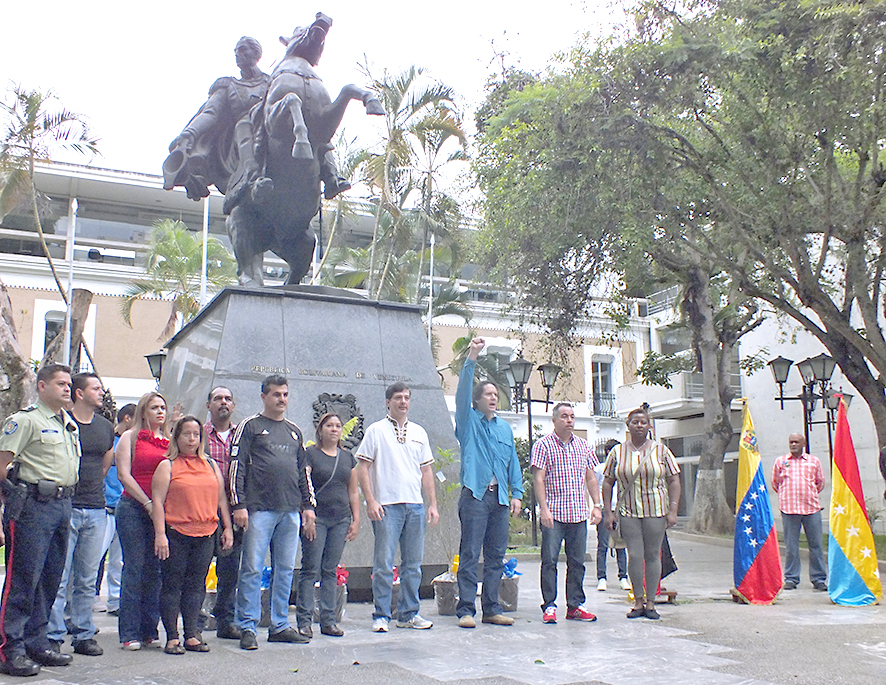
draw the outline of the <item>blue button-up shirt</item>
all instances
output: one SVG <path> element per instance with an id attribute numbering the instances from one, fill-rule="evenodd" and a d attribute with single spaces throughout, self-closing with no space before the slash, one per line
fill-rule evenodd
<path id="1" fill-rule="evenodd" d="M 461 447 L 461 484 L 470 489 L 475 498 L 482 499 L 494 476 L 499 485 L 499 504 L 509 505 L 509 498 L 521 499 L 524 493 L 519 460 L 515 449 L 513 432 L 509 424 L 496 416 L 488 420 L 484 414 L 472 407 L 473 380 L 476 361 L 467 359 L 461 372 L 455 398 L 456 402 L 456 435 Z"/>

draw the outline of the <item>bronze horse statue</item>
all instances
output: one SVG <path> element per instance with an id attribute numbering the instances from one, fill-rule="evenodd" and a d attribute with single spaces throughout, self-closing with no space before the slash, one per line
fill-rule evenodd
<path id="1" fill-rule="evenodd" d="M 321 180 L 328 199 L 351 187 L 346 180 L 339 178 L 330 143 L 351 100 L 363 101 L 367 114 L 384 115 L 384 109 L 373 92 L 352 84 L 344 86 L 333 102 L 314 68 L 318 64 L 332 20 L 319 12 L 310 27 L 296 29 L 290 38 L 279 38 L 286 47 L 285 56 L 272 72 L 266 94 L 235 126 L 235 138 L 221 143 L 240 150 L 240 165 L 228 179 L 204 172 L 199 160 L 189 160 L 190 142 L 177 138 L 164 165 L 166 188 L 184 184 L 193 200 L 208 194 L 205 184 L 209 178 L 226 195 L 224 209 L 228 216 L 226 223 L 238 265 L 240 285 L 259 287 L 263 285 L 262 269 L 264 252 L 270 250 L 289 264 L 287 285 L 298 284 L 309 270 L 316 241 L 309 224 L 320 210 Z M 194 194 L 188 184 L 188 178 L 201 191 Z"/>

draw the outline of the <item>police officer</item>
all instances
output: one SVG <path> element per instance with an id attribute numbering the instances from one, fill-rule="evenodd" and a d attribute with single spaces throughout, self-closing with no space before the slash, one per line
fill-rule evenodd
<path id="1" fill-rule="evenodd" d="M 46 364 L 37 373 L 38 403 L 10 416 L 4 424 L 0 438 L 0 480 L 5 502 L 3 522 L 6 539 L 6 574 L 3 592 L 4 606 L 0 616 L 0 672 L 15 676 L 37 675 L 41 666 L 66 666 L 72 662 L 72 655 L 54 652 L 47 638 L 47 626 L 50 610 L 56 595 L 65 563 L 72 509 L 71 500 L 78 477 L 80 449 L 77 424 L 65 409 L 71 402 L 71 376 L 69 367 L 57 364 Z"/>

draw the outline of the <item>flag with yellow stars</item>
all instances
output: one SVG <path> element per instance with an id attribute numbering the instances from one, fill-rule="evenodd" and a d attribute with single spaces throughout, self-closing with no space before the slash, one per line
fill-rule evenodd
<path id="1" fill-rule="evenodd" d="M 845 405 L 842 401 L 839 406 L 834 443 L 833 468 L 833 483 L 829 523 L 830 528 L 828 550 L 829 579 L 828 590 L 831 600 L 838 605 L 861 606 L 877 603 L 881 597 L 882 591 L 874 542 L 867 514 L 856 457 L 845 410 Z"/>
<path id="2" fill-rule="evenodd" d="M 735 522 L 734 555 L 734 571 L 735 593 L 747 603 L 765 605 L 773 602 L 783 585 L 781 560 L 775 526 L 752 419 L 746 401 L 743 412 L 743 423 L 739 446 L 739 458 L 736 500 L 737 506 Z"/>

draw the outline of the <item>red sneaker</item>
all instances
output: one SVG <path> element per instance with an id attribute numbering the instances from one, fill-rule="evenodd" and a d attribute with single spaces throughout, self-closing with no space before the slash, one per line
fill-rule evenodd
<path id="1" fill-rule="evenodd" d="M 568 609 L 566 615 L 567 620 L 578 620 L 592 622 L 597 620 L 596 616 L 585 609 L 583 605 L 577 607 Z"/>
<path id="2" fill-rule="evenodd" d="M 549 606 L 544 610 L 543 617 L 543 623 L 548 624 L 555 624 L 557 621 L 556 612 L 556 608 L 553 606 Z"/>

